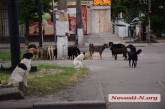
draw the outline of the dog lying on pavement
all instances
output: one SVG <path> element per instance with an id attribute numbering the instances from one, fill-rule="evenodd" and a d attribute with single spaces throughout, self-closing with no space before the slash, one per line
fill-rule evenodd
<path id="1" fill-rule="evenodd" d="M 33 54 L 31 53 L 25 53 L 23 56 L 23 58 L 13 71 L 8 81 L 8 85 L 11 86 L 9 85 L 13 86 L 17 86 L 18 88 L 19 84 L 19 83 L 23 82 L 24 86 L 28 87 L 27 86 L 27 75 L 28 75 L 31 68 L 31 59 L 33 56 Z"/>

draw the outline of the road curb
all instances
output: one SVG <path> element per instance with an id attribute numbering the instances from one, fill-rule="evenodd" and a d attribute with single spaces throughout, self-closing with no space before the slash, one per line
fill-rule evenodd
<path id="1" fill-rule="evenodd" d="M 76 101 L 74 102 L 62 102 L 58 103 L 54 102 L 42 102 L 36 103 L 33 105 L 33 109 L 106 109 L 106 105 L 105 101 Z"/>

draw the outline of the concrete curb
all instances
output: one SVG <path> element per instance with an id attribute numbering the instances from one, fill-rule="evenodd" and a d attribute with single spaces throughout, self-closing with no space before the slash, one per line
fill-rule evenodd
<path id="1" fill-rule="evenodd" d="M 75 102 L 62 102 L 58 103 L 52 102 L 44 102 L 36 103 L 33 105 L 33 109 L 106 109 L 106 105 L 105 101 L 77 101 Z"/>
<path id="2" fill-rule="evenodd" d="M 0 88 L 0 101 L 6 100 L 10 100 L 14 99 L 18 100 L 19 99 L 23 99 L 24 98 L 24 94 L 17 88 L 16 87 L 12 87 L 10 88 Z"/>

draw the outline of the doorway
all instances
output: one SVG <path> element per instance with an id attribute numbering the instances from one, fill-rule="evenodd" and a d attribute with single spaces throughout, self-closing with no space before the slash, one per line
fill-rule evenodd
<path id="1" fill-rule="evenodd" d="M 110 18 L 110 11 L 107 9 L 101 9 L 103 10 L 99 9 L 97 10 L 93 10 L 92 17 L 92 32 L 94 33 L 109 32 L 110 32 L 110 23 L 111 25 L 110 21 L 111 23 Z"/>

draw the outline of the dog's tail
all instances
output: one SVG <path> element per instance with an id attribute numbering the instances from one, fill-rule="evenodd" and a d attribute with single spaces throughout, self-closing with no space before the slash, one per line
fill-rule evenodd
<path id="1" fill-rule="evenodd" d="M 143 51 L 140 49 L 139 48 L 136 52 L 137 55 L 141 53 Z"/>

